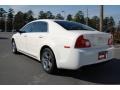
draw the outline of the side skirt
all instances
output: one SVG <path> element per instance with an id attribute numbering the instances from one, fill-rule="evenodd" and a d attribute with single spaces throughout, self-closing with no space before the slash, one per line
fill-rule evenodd
<path id="1" fill-rule="evenodd" d="M 39 59 L 37 58 L 38 57 L 31 54 L 25 52 L 21 50 L 17 50 L 20 52 L 26 55 L 35 59 L 39 61 Z"/>

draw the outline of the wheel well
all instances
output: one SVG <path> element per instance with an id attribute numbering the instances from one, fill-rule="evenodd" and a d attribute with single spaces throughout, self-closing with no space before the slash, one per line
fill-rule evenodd
<path id="1" fill-rule="evenodd" d="M 52 49 L 50 48 L 52 47 L 50 47 L 46 45 L 42 47 L 40 51 L 40 61 L 41 59 L 42 52 L 45 48 L 49 48 L 52 52 L 54 56 L 55 60 L 56 68 L 57 66 L 57 64 L 55 55 Z"/>
<path id="2" fill-rule="evenodd" d="M 12 38 L 12 43 L 14 40 L 14 38 Z"/>
<path id="3" fill-rule="evenodd" d="M 41 50 L 40 50 L 40 59 L 41 59 L 42 52 L 45 48 L 49 48 L 53 52 L 52 49 L 48 46 L 46 45 L 41 48 Z M 53 54 L 54 54 L 54 53 Z"/>
<path id="4" fill-rule="evenodd" d="M 14 39 L 15 38 L 12 38 L 11 43 L 13 43 Z"/>
<path id="5" fill-rule="evenodd" d="M 42 52 L 45 48 L 49 48 L 52 52 L 54 56 L 55 57 L 55 55 L 52 49 L 50 49 L 52 48 L 46 45 L 42 47 L 40 51 L 40 60 L 41 58 Z M 55 58 L 55 59 L 56 59 L 57 58 Z"/>

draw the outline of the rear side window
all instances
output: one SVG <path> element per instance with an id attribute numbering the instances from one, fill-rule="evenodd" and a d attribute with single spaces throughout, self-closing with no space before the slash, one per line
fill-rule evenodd
<path id="1" fill-rule="evenodd" d="M 55 21 L 55 22 L 67 30 L 84 30 L 93 31 L 96 30 L 86 25 L 80 23 L 67 21 Z"/>
<path id="2" fill-rule="evenodd" d="M 32 25 L 32 32 L 47 32 L 48 26 L 49 25 L 45 22 L 34 22 Z"/>

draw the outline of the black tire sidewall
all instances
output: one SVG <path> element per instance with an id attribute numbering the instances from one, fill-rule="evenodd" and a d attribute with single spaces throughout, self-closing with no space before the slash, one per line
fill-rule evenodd
<path id="1" fill-rule="evenodd" d="M 16 54 L 17 53 L 17 49 L 15 41 L 12 41 L 12 48 L 13 49 L 13 44 L 14 43 L 15 44 L 15 48 L 14 52 L 12 50 L 13 53 L 15 53 Z"/>
<path id="2" fill-rule="evenodd" d="M 42 66 L 45 71 L 50 74 L 54 73 L 56 70 L 56 60 L 54 54 L 51 49 L 47 48 L 46 48 L 44 49 L 43 50 L 41 56 L 41 60 Z M 44 52 L 49 52 L 53 59 L 51 60 L 52 66 L 50 70 L 48 70 L 44 69 L 42 61 L 42 57 L 43 53 L 46 53 Z"/>

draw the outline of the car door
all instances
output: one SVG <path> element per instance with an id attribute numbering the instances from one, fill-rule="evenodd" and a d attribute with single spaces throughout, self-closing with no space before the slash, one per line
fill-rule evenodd
<path id="1" fill-rule="evenodd" d="M 42 45 L 43 40 L 44 42 L 45 37 L 48 32 L 47 28 L 48 30 L 48 24 L 47 23 L 42 21 L 37 21 L 39 22 L 33 22 L 32 25 L 32 33 L 29 33 L 28 37 L 27 35 L 27 47 L 28 53 L 34 56 L 37 56 L 38 54 L 39 51 L 40 53 L 40 48 Z"/>
<path id="2" fill-rule="evenodd" d="M 26 52 L 27 52 L 27 47 L 26 49 L 27 45 L 27 37 L 28 35 L 31 31 L 31 24 L 28 24 L 26 25 L 21 29 L 22 33 L 19 33 L 19 42 L 20 40 L 19 46 L 21 51 Z"/>

